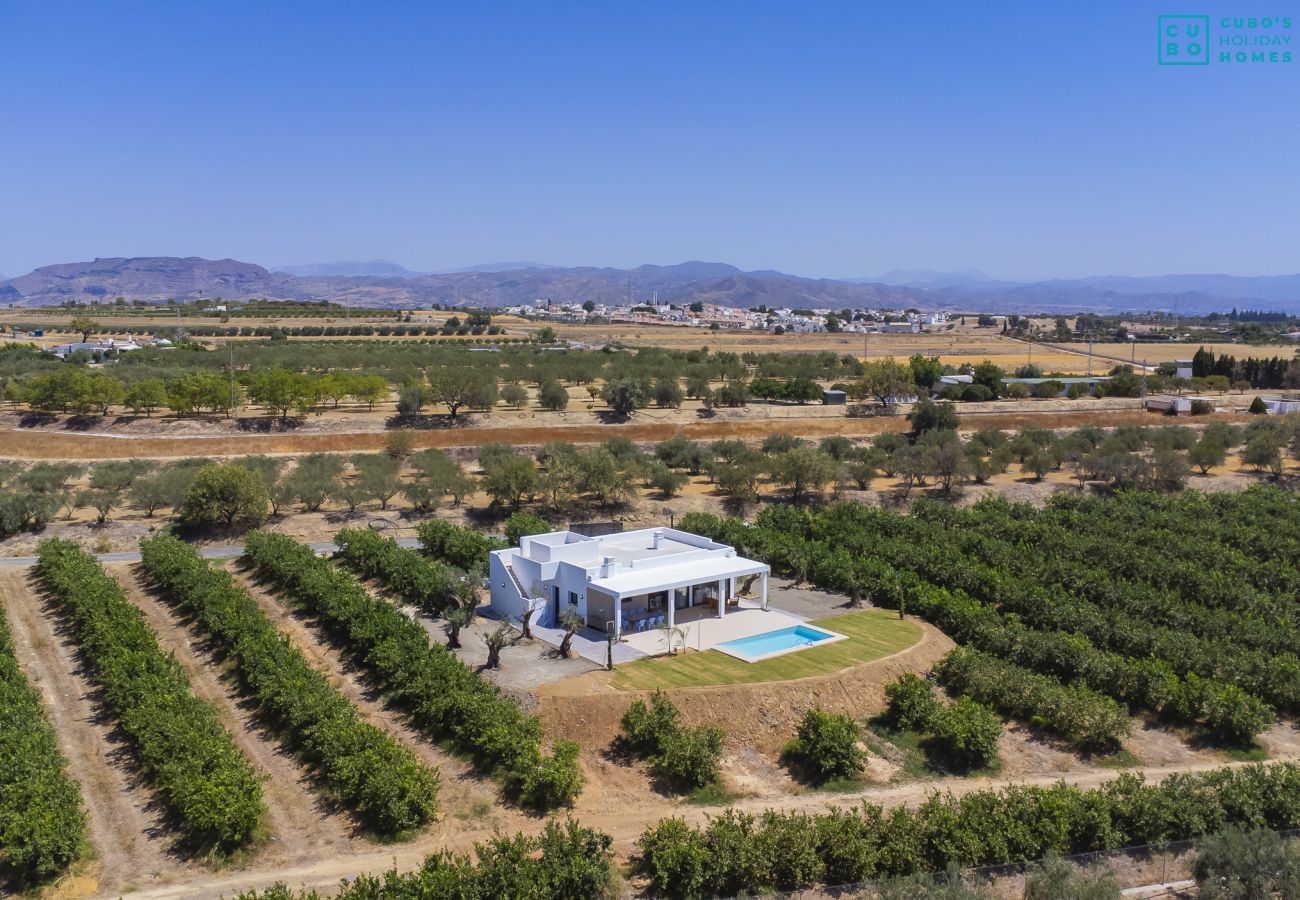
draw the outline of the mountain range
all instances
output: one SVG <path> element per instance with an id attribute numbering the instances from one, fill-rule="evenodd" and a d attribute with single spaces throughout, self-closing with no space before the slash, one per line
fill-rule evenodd
<path id="1" fill-rule="evenodd" d="M 561 267 L 525 262 L 488 264 L 442 273 L 420 273 L 385 260 L 294 265 L 273 270 L 233 259 L 209 260 L 197 257 L 110 258 L 45 266 L 21 276 L 0 280 L 0 303 L 22 308 L 76 301 L 109 300 L 119 296 L 144 300 L 215 298 L 331 299 L 356 306 L 410 308 L 438 304 L 491 307 L 530 305 L 541 299 L 564 302 L 685 304 L 698 301 L 736 307 L 867 307 L 945 309 L 972 312 L 1112 312 L 1160 310 L 1197 314 L 1234 307 L 1300 313 L 1300 275 L 1258 276 L 1191 274 L 1142 277 L 1106 276 L 1026 282 L 995 279 L 979 271 L 896 270 L 877 277 L 838 279 L 802 277 L 772 270 L 742 270 L 727 263 L 691 261 L 668 266 L 644 265 L 635 268 Z"/>

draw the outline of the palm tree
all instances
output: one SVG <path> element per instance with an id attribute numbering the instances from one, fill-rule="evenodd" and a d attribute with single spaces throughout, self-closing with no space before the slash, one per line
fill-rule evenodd
<path id="1" fill-rule="evenodd" d="M 675 654 L 675 642 L 684 647 L 687 635 L 686 631 L 683 627 L 665 624 L 657 627 L 662 634 L 667 644 L 668 652 L 670 656 Z"/>

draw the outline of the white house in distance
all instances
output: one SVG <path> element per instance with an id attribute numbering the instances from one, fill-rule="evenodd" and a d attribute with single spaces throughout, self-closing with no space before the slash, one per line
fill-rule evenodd
<path id="1" fill-rule="evenodd" d="M 758 576 L 762 608 L 766 609 L 769 571 L 767 564 L 739 556 L 733 548 L 690 533 L 670 528 L 653 528 L 593 537 L 562 531 L 523 537 L 519 547 L 496 551 L 490 554 L 489 572 L 492 610 L 504 617 L 518 620 L 528 608 L 534 609 L 539 626 L 556 626 L 563 608 L 574 607 L 587 625 L 604 635 L 610 625 L 617 641 L 623 634 L 696 621 L 706 617 L 725 618 L 729 606 L 739 606 L 737 579 Z"/>

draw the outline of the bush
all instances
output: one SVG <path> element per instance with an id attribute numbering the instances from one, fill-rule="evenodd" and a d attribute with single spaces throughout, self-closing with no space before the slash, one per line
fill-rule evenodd
<path id="1" fill-rule="evenodd" d="M 1250 414 L 1261 415 L 1267 413 L 1267 406 L 1261 397 L 1256 396 L 1248 407 L 1248 411 Z"/>
<path id="2" fill-rule="evenodd" d="M 569 804 L 582 790 L 584 779 L 578 764 L 579 745 L 572 741 L 557 741 L 550 756 L 528 753 L 523 754 L 506 776 L 511 790 L 521 804 L 531 809 L 544 810 L 554 809 Z"/>
<path id="3" fill-rule="evenodd" d="M 859 729 L 855 720 L 847 714 L 830 714 L 816 707 L 807 711 L 797 729 L 797 739 L 792 750 L 818 781 L 859 776 L 868 756 L 859 743 Z"/>
<path id="4" fill-rule="evenodd" d="M 644 757 L 654 757 L 662 751 L 666 738 L 678 729 L 679 711 L 663 691 L 656 689 L 648 704 L 642 699 L 633 700 L 621 719 L 622 736 L 630 750 Z"/>
<path id="5" fill-rule="evenodd" d="M 977 384 L 965 385 L 962 390 L 960 399 L 964 402 L 986 402 L 994 399 L 993 391 L 985 385 Z"/>
<path id="6" fill-rule="evenodd" d="M 105 700 L 132 744 L 140 763 L 192 840 L 228 849 L 247 843 L 259 833 L 266 810 L 261 798 L 261 780 L 221 725 L 216 708 L 192 695 L 186 674 L 173 655 L 163 651 L 139 609 L 128 602 L 121 588 L 94 559 L 72 541 L 51 538 L 38 545 L 38 575 L 74 621 L 97 682 L 103 686 Z"/>
<path id="7" fill-rule="evenodd" d="M 690 790 L 716 782 L 720 776 L 720 760 L 724 732 L 707 724 L 691 728 L 679 728 L 665 736 L 660 751 L 654 759 L 655 773 L 680 789 Z"/>
<path id="8" fill-rule="evenodd" d="M 991 709 L 962 696 L 951 706 L 943 707 L 932 719 L 933 746 L 945 763 L 956 769 L 963 771 L 987 766 L 997 759 L 999 738 L 1002 730 L 1001 720 Z"/>
<path id="9" fill-rule="evenodd" d="M 919 732 L 928 732 L 940 705 L 934 695 L 928 682 L 914 674 L 906 673 L 887 686 L 885 692 L 888 705 L 887 717 L 892 724 L 900 729 Z"/>
<path id="10" fill-rule="evenodd" d="M 1273 830 L 1248 830 L 1243 827 L 1234 827 L 1200 841 L 1194 869 L 1200 897 L 1206 900 L 1254 900 L 1258 898 L 1291 898 L 1300 896 L 1300 841 L 1284 839 Z"/>

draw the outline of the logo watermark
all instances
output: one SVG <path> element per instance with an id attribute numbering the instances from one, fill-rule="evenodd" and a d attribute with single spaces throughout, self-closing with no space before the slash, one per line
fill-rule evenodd
<path id="1" fill-rule="evenodd" d="M 1292 18 L 1288 16 L 1226 16 L 1213 18 L 1207 15 L 1183 14 L 1158 15 L 1158 64 L 1170 66 L 1207 66 L 1213 64 L 1288 64 L 1292 62 Z"/>

